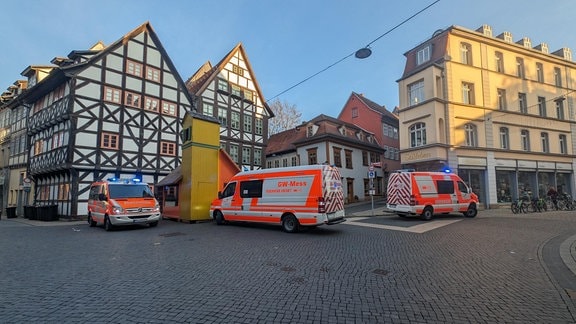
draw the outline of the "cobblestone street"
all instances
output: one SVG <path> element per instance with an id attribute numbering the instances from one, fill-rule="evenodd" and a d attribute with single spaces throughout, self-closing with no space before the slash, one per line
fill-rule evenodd
<path id="1" fill-rule="evenodd" d="M 87 224 L 59 222 L 48 227 L 4 219 L 0 220 L 0 322 L 5 323 L 105 323 L 135 322 L 228 323 L 486 323 L 505 322 L 528 323 L 576 323 L 576 277 L 560 254 L 560 249 L 575 249 L 570 240 L 576 233 L 576 218 L 573 212 L 550 212 L 539 214 L 514 215 L 502 210 L 485 210 L 472 219 L 449 215 L 426 222 L 383 214 L 379 208 L 376 214 L 357 213 L 345 223 L 291 234 L 282 232 L 280 227 L 242 224 L 218 226 L 210 222 L 193 224 L 164 221 L 156 228 L 135 227 L 106 232 L 101 228 L 89 228 Z M 419 226 L 417 231 L 403 230 Z"/>

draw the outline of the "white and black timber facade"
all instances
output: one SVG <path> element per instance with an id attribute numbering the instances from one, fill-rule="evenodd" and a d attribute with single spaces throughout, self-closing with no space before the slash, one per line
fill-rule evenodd
<path id="1" fill-rule="evenodd" d="M 239 42 L 217 65 L 213 66 L 207 61 L 186 83 L 188 89 L 195 99 L 195 105 L 199 113 L 216 118 L 220 121 L 220 147 L 227 152 L 242 170 L 254 170 L 264 168 L 265 164 L 265 151 L 268 139 L 268 120 L 275 116 L 265 101 L 243 46 Z"/>
<path id="2" fill-rule="evenodd" d="M 182 119 L 187 111 L 192 111 L 193 100 L 150 24 L 146 22 L 108 47 L 100 43 L 89 50 L 71 52 L 66 58 L 56 58 L 51 62 L 56 66 L 47 77 L 32 86 L 21 96 L 30 109 L 28 124 L 29 152 L 29 175 L 35 183 L 34 202 L 39 205 L 58 205 L 58 213 L 62 218 L 87 215 L 88 186 L 94 181 L 111 177 L 138 178 L 152 185 L 181 164 L 181 148 L 180 131 Z"/>

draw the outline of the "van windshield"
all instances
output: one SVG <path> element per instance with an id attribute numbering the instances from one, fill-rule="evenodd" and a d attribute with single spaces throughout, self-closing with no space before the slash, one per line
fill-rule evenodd
<path id="1" fill-rule="evenodd" d="M 148 198 L 153 197 L 153 193 L 148 186 L 144 184 L 140 185 L 128 184 L 117 184 L 113 185 L 109 185 L 109 194 L 111 199 L 120 198 Z"/>

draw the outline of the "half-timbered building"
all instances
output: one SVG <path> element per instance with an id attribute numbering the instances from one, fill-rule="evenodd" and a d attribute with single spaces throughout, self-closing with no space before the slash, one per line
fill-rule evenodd
<path id="1" fill-rule="evenodd" d="M 268 136 L 268 119 L 275 116 L 265 101 L 243 46 L 240 42 L 214 67 L 208 60 L 186 83 L 188 89 L 195 99 L 198 112 L 208 116 L 218 118 L 220 122 L 220 145 L 243 170 L 259 169 L 264 167 L 265 150 Z"/>
<path id="2" fill-rule="evenodd" d="M 72 51 L 68 56 L 53 59 L 54 68 L 46 78 L 30 87 L 22 97 L 30 109 L 28 120 L 29 148 L 29 174 L 35 182 L 35 202 L 40 205 L 58 204 L 58 215 L 71 217 L 87 215 L 88 187 L 92 181 L 114 177 L 119 178 L 137 178 L 153 185 L 181 163 L 181 141 L 179 136 L 183 115 L 192 109 L 193 101 L 185 86 L 150 23 L 146 22 L 109 46 L 105 46 L 100 42 L 88 50 Z"/>

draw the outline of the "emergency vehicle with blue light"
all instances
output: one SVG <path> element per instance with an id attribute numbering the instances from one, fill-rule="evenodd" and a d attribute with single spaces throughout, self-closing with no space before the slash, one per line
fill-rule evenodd
<path id="1" fill-rule="evenodd" d="M 464 182 L 458 175 L 448 172 L 428 172 L 409 170 L 398 170 L 391 173 L 389 178 L 387 188 L 387 208 L 400 216 L 418 215 L 425 220 L 429 220 L 436 214 L 462 213 L 467 217 L 474 217 L 477 215 L 478 197 Z"/>
<path id="2" fill-rule="evenodd" d="M 110 231 L 116 226 L 143 224 L 147 224 L 151 227 L 157 226 L 161 216 L 159 204 L 148 184 L 142 182 L 137 179 L 120 179 L 112 178 L 105 181 L 100 181 L 92 183 L 89 191 L 88 210 L 88 224 L 92 227 L 99 225 L 103 225 L 106 230 Z"/>

